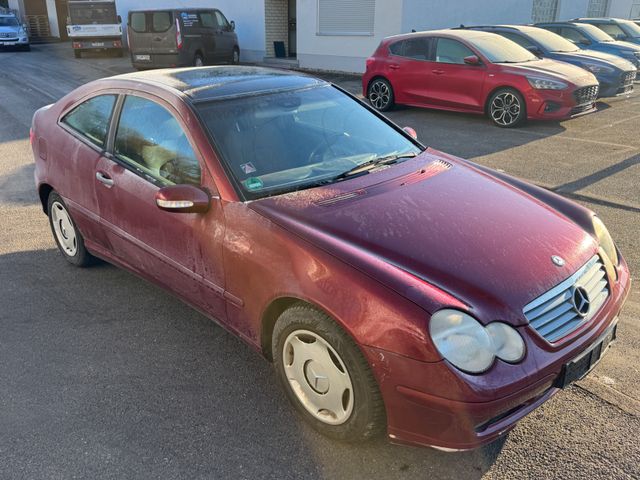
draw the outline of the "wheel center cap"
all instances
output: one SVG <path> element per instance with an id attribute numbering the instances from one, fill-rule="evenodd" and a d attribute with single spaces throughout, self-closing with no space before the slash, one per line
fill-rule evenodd
<path id="1" fill-rule="evenodd" d="M 323 394 L 329 390 L 329 378 L 325 375 L 324 370 L 320 364 L 312 360 L 311 360 L 304 366 L 306 380 L 311 388 L 318 393 Z"/>

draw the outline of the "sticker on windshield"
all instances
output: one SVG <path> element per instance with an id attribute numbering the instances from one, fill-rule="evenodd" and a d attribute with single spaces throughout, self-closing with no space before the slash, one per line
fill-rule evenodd
<path id="1" fill-rule="evenodd" d="M 244 173 L 248 175 L 248 174 L 256 172 L 257 170 L 254 165 L 250 162 L 243 164 L 240 165 L 240 167 Z"/>
<path id="2" fill-rule="evenodd" d="M 263 181 L 256 177 L 250 177 L 242 182 L 247 190 L 258 190 L 264 187 Z"/>

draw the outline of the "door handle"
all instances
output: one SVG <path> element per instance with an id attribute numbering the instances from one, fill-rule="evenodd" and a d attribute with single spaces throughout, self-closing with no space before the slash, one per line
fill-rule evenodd
<path id="1" fill-rule="evenodd" d="M 162 41 L 162 37 L 157 36 L 159 37 L 154 37 L 153 40 L 156 41 Z"/>
<path id="2" fill-rule="evenodd" d="M 400 68 L 400 66 L 396 64 L 392 64 L 388 66 L 390 67 L 388 68 L 396 70 Z"/>
<path id="3" fill-rule="evenodd" d="M 96 179 L 103 184 L 109 188 L 110 188 L 114 185 L 114 181 L 109 176 L 102 172 L 98 171 L 97 173 L 96 171 Z"/>
<path id="4" fill-rule="evenodd" d="M 432 74 L 433 73 L 436 75 L 441 75 L 445 73 L 445 71 L 436 69 L 437 70 L 432 70 Z"/>

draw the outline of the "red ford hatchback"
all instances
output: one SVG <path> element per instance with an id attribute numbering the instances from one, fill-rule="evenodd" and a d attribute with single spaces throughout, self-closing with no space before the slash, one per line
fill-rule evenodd
<path id="1" fill-rule="evenodd" d="M 472 113 L 487 114 L 495 124 L 501 127 L 515 127 L 530 119 L 565 119 L 595 111 L 595 101 L 598 95 L 598 82 L 593 74 L 578 67 L 562 62 L 539 58 L 516 43 L 494 34 L 485 32 L 460 30 L 443 30 L 399 35 L 384 39 L 374 54 L 366 62 L 366 72 L 363 77 L 363 93 L 375 108 L 381 111 L 389 110 L 394 103 Z"/>
<path id="2" fill-rule="evenodd" d="M 359 440 L 384 431 L 395 441 L 453 449 L 470 449 L 494 440 L 563 387 L 586 374 L 599 361 L 616 334 L 617 317 L 629 289 L 630 275 L 605 226 L 592 212 L 557 195 L 505 175 L 425 147 L 375 111 L 327 82 L 292 73 L 247 67 L 217 67 L 136 73 L 102 80 L 83 86 L 34 115 L 32 133 L 37 190 L 62 256 L 81 267 L 100 257 L 161 285 L 231 331 L 274 362 L 277 375 L 294 407 L 318 430 L 336 439 Z"/>

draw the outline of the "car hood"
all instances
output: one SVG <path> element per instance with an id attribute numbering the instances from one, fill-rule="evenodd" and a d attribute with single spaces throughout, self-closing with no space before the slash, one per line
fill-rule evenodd
<path id="1" fill-rule="evenodd" d="M 596 77 L 589 72 L 581 68 L 565 62 L 548 59 L 541 59 L 539 60 L 517 64 L 507 64 L 506 71 L 514 74 L 523 75 L 540 75 L 564 81 L 568 81 L 580 87 L 598 84 Z"/>
<path id="2" fill-rule="evenodd" d="M 610 46 L 614 46 L 618 49 L 626 51 L 634 51 L 632 52 L 640 51 L 640 46 L 636 44 L 630 42 L 622 41 L 615 41 L 611 42 L 605 42 L 604 45 Z"/>
<path id="3" fill-rule="evenodd" d="M 526 324 L 521 309 L 533 299 L 570 276 L 595 254 L 597 245 L 590 235 L 567 218 L 531 196 L 475 168 L 469 163 L 430 149 L 416 158 L 384 170 L 335 184 L 251 202 L 251 208 L 277 224 L 374 277 L 382 278 L 380 264 L 391 265 L 442 289 L 466 304 L 484 320 L 498 319 L 517 325 Z M 551 255 L 560 255 L 567 262 L 561 268 L 553 264 Z"/>
<path id="4" fill-rule="evenodd" d="M 634 70 L 635 66 L 626 60 L 618 56 L 593 50 L 580 50 L 575 52 L 554 52 L 554 55 L 557 60 L 568 61 L 576 61 L 592 63 L 617 68 L 625 71 L 630 70 Z"/>

